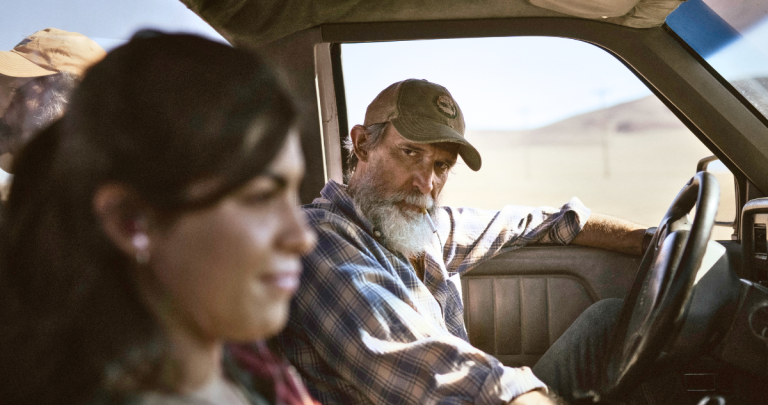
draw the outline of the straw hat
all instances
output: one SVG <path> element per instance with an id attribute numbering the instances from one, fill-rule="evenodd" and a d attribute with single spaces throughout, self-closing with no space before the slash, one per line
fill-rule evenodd
<path id="1" fill-rule="evenodd" d="M 48 28 L 30 35 L 10 51 L 0 51 L 0 74 L 13 77 L 35 77 L 51 75 L 61 72 L 69 72 L 81 77 L 88 68 L 106 56 L 106 52 L 95 42 L 82 34 L 52 28 Z"/>

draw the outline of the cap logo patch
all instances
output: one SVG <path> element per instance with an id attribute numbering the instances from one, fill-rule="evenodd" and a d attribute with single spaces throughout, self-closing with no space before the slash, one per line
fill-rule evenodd
<path id="1" fill-rule="evenodd" d="M 452 119 L 457 117 L 458 113 L 458 109 L 453 101 L 449 96 L 445 95 L 441 95 L 436 99 L 436 104 L 440 112 L 447 116 L 447 117 Z"/>

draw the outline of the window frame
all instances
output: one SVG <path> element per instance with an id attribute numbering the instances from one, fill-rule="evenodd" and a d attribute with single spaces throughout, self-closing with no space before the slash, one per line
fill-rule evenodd
<path id="1" fill-rule="evenodd" d="M 326 24 L 319 26 L 321 41 L 315 48 L 315 58 L 325 164 L 325 179 L 341 180 L 341 174 L 346 167 L 346 157 L 340 141 L 348 134 L 340 44 L 352 43 L 462 38 L 526 36 L 559 37 L 587 42 L 604 50 L 615 57 L 643 82 L 734 175 L 737 182 L 737 208 L 740 212 L 745 202 L 768 189 L 768 175 L 762 175 L 761 167 L 768 167 L 768 128 L 733 92 L 718 76 L 669 29 L 664 26 L 650 29 L 635 29 L 603 22 L 575 18 L 527 17 L 523 18 L 471 20 Z M 740 226 L 740 219 L 737 215 L 737 231 Z M 746 149 L 758 153 L 742 153 Z M 691 176 L 696 168 L 691 167 Z"/>

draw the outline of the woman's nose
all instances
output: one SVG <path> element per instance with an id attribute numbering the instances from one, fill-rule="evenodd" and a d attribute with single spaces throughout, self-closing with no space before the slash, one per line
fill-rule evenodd
<path id="1" fill-rule="evenodd" d="M 287 210 L 284 220 L 284 229 L 280 239 L 281 246 L 294 253 L 300 254 L 304 254 L 312 250 L 316 243 L 316 235 L 314 231 L 310 229 L 306 222 L 305 215 L 299 207 L 291 206 Z"/>

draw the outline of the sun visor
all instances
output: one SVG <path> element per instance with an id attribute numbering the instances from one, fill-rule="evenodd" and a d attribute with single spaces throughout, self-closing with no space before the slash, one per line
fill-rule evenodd
<path id="1" fill-rule="evenodd" d="M 609 22 L 635 28 L 648 28 L 661 25 L 668 14 L 675 10 L 678 6 L 686 0 L 527 0 L 530 4 L 544 9 L 578 17 L 593 19 L 603 19 Z"/>
<path id="2" fill-rule="evenodd" d="M 235 45 L 256 47 L 299 31 L 327 24 L 409 21 L 446 21 L 455 20 L 526 17 L 576 17 L 596 20 L 636 28 L 648 28 L 662 25 L 667 15 L 685 0 L 452 0 L 390 0 L 382 1 L 360 0 L 180 0 L 188 7 L 200 16 L 229 41 Z"/>
<path id="3" fill-rule="evenodd" d="M 626 15 L 637 5 L 640 0 L 527 0 L 532 4 L 538 7 L 555 11 L 574 16 L 593 19 L 619 17 Z"/>

